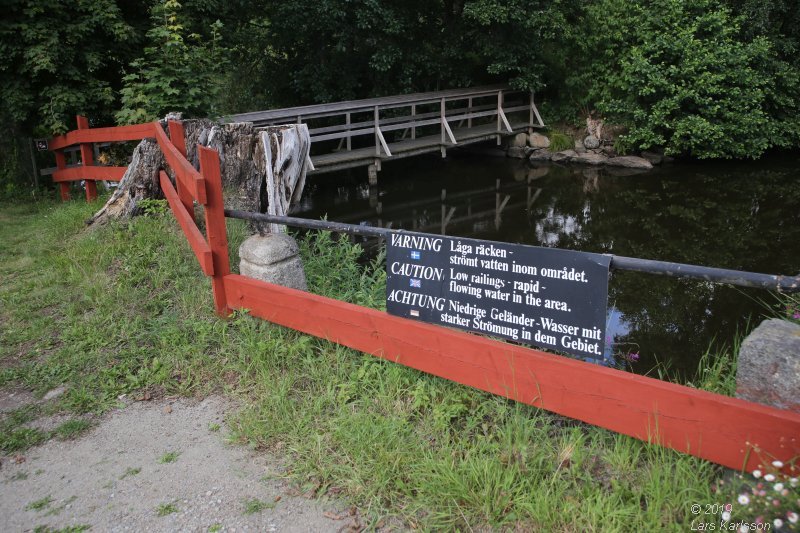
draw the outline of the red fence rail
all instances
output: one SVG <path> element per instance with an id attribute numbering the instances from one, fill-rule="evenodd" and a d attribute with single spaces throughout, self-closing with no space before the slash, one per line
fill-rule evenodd
<path id="1" fill-rule="evenodd" d="M 119 182 L 122 178 L 128 167 L 94 166 L 93 149 L 92 144 L 103 142 L 119 142 L 145 139 L 155 135 L 153 123 L 129 126 L 98 128 L 90 129 L 88 119 L 79 115 L 76 119 L 78 129 L 61 136 L 55 137 L 49 141 L 49 149 L 54 151 L 57 169 L 52 175 L 53 182 L 59 184 L 61 199 L 65 201 L 69 200 L 69 182 L 85 180 L 86 201 L 93 201 L 97 196 L 96 181 L 101 180 Z M 80 144 L 81 166 L 67 168 L 64 148 Z"/>
<path id="2" fill-rule="evenodd" d="M 460 383 L 733 468 L 751 471 L 777 459 L 783 462 L 785 471 L 796 473 L 800 456 L 800 414 L 571 359 L 401 317 L 230 273 L 218 152 L 199 145 L 200 171 L 187 162 L 182 123 L 168 122 L 169 139 L 159 123 L 121 128 L 118 133 L 109 128 L 71 132 L 50 145 L 57 150 L 70 144 L 155 137 L 175 175 L 175 187 L 166 172 L 160 171 L 160 184 L 173 213 L 203 271 L 211 280 L 216 312 L 225 317 L 234 309 L 246 309 L 254 316 L 382 358 Z M 194 200 L 204 208 L 207 234 L 204 238 L 194 221 Z"/>

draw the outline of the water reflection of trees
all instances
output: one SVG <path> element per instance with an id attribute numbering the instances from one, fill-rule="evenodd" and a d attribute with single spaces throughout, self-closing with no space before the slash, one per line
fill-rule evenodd
<path id="1" fill-rule="evenodd" d="M 386 189 L 366 194 L 341 188 L 329 200 L 329 219 L 403 229 L 463 236 L 777 274 L 797 273 L 800 268 L 800 177 L 793 160 L 787 164 L 688 166 L 666 167 L 647 174 L 613 176 L 605 169 L 550 166 L 535 168 L 494 160 L 478 164 L 468 159 L 448 167 L 441 162 L 436 170 L 418 179 L 389 180 Z M 730 343 L 738 329 L 744 329 L 747 315 L 763 311 L 752 299 L 766 296 L 762 292 L 631 272 L 614 272 L 609 287 L 609 303 L 623 313 L 627 331 L 615 340 L 641 346 L 641 368 L 652 368 L 655 358 L 671 360 L 675 367 L 690 370 L 711 339 Z"/>
<path id="2" fill-rule="evenodd" d="M 586 176 L 573 170 L 563 170 L 561 175 L 548 180 L 535 211 L 530 214 L 529 234 L 517 234 L 516 240 L 549 246 L 776 274 L 796 273 L 800 267 L 800 180 L 793 170 L 705 172 L 687 176 L 672 176 L 668 171 L 635 177 L 600 176 L 596 188 L 586 187 Z M 637 343 L 642 349 L 642 367 L 653 367 L 655 357 L 670 360 L 676 368 L 688 371 L 712 339 L 730 344 L 736 333 L 746 327 L 748 315 L 766 312 L 754 299 L 765 298 L 761 291 L 737 289 L 694 280 L 680 280 L 630 272 L 615 272 L 610 283 L 609 301 L 621 311 L 630 330 L 616 341 Z"/>

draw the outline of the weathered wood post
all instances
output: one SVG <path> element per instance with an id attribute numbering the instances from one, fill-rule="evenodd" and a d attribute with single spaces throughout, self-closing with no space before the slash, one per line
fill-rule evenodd
<path id="1" fill-rule="evenodd" d="M 178 121 L 168 120 L 168 129 L 171 142 L 185 159 L 187 154 L 185 139 L 185 133 L 183 123 Z M 177 192 L 181 202 L 184 206 L 194 222 L 195 219 L 194 208 L 194 202 L 190 192 L 186 190 L 179 180 L 176 180 Z"/>
<path id="2" fill-rule="evenodd" d="M 206 184 L 207 203 L 205 205 L 206 229 L 209 245 L 211 249 L 214 269 L 214 274 L 211 279 L 215 308 L 218 315 L 227 317 L 231 312 L 227 302 L 224 284 L 224 277 L 230 274 L 230 269 L 222 187 L 219 153 L 215 150 L 198 145 L 198 150 L 200 165 L 200 172 L 204 177 Z"/>
<path id="3" fill-rule="evenodd" d="M 85 168 L 93 165 L 94 160 L 93 155 L 93 143 L 81 143 L 80 146 L 82 165 Z M 97 198 L 97 190 L 95 180 L 87 177 L 84 179 L 86 199 L 88 203 Z M 89 123 L 87 117 L 79 115 L 76 117 L 78 130 L 85 130 L 89 129 Z"/>

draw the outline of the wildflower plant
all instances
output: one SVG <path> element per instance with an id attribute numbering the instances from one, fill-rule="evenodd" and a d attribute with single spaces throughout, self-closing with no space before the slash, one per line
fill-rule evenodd
<path id="1" fill-rule="evenodd" d="M 731 483 L 719 482 L 716 493 L 733 503 L 726 505 L 721 517 L 723 522 L 732 524 L 738 531 L 765 530 L 784 532 L 800 532 L 800 469 L 792 463 L 787 469 L 782 461 L 773 461 L 763 468 L 755 470 L 750 474 L 737 474 Z"/>
<path id="2" fill-rule="evenodd" d="M 788 320 L 793 322 L 800 323 L 800 297 L 792 295 L 785 295 L 785 316 Z"/>

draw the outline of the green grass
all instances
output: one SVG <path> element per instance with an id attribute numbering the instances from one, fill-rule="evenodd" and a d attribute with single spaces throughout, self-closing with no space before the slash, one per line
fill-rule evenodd
<path id="1" fill-rule="evenodd" d="M 158 462 L 161 464 L 167 464 L 176 462 L 179 456 L 180 456 L 180 452 L 176 451 L 171 451 L 166 453 L 161 457 L 160 457 Z"/>
<path id="2" fill-rule="evenodd" d="M 14 481 L 28 480 L 29 475 L 26 471 L 20 471 L 8 478 L 8 482 Z"/>
<path id="3" fill-rule="evenodd" d="M 156 513 L 158 517 L 162 517 L 166 516 L 170 514 L 177 513 L 179 510 L 174 503 L 167 503 L 165 504 L 160 504 L 156 509 Z"/>
<path id="4" fill-rule="evenodd" d="M 137 475 L 143 470 L 139 467 L 135 467 L 135 468 L 130 467 L 126 469 L 126 470 L 120 477 L 119 479 L 122 480 L 128 477 L 131 477 Z"/>
<path id="5" fill-rule="evenodd" d="M 81 533 L 85 531 L 89 531 L 92 527 L 89 525 L 84 525 L 68 526 L 63 528 L 55 529 L 48 526 L 41 525 L 34 528 L 34 533 Z"/>
<path id="6" fill-rule="evenodd" d="M 58 426 L 54 431 L 55 435 L 62 440 L 66 440 L 76 438 L 86 432 L 93 425 L 90 421 L 82 419 L 72 419 Z"/>
<path id="7" fill-rule="evenodd" d="M 32 502 L 25 506 L 25 510 L 41 511 L 49 507 L 53 500 L 49 495 L 39 500 Z"/>
<path id="8" fill-rule="evenodd" d="M 254 514 L 262 511 L 268 509 L 273 509 L 276 504 L 274 503 L 268 503 L 255 498 L 244 500 L 244 514 Z"/>
<path id="9" fill-rule="evenodd" d="M 210 286 L 170 215 L 155 215 L 86 232 L 82 223 L 98 206 L 76 201 L 65 204 L 0 204 L 0 338 L 0 383 L 25 386 L 41 393 L 63 384 L 68 389 L 53 408 L 68 413 L 100 413 L 117 405 L 117 396 L 158 390 L 168 394 L 200 397 L 218 391 L 235 397 L 244 406 L 228 423 L 235 441 L 286 457 L 289 479 L 306 493 L 334 494 L 358 507 L 369 528 L 388 516 L 420 529 L 583 531 L 685 531 L 691 522 L 690 504 L 715 501 L 712 489 L 720 471 L 713 464 L 459 385 L 240 314 L 226 321 L 214 316 Z M 361 252 L 346 239 L 337 240 L 325 233 L 300 240 L 311 291 L 379 309 L 384 305 L 385 278 L 380 260 L 365 268 L 356 264 Z M 709 373 L 692 381 L 697 386 L 729 393 L 730 356 L 709 356 Z M 228 221 L 232 265 L 246 226 Z M 22 434 L 0 446 L 25 446 Z"/>

